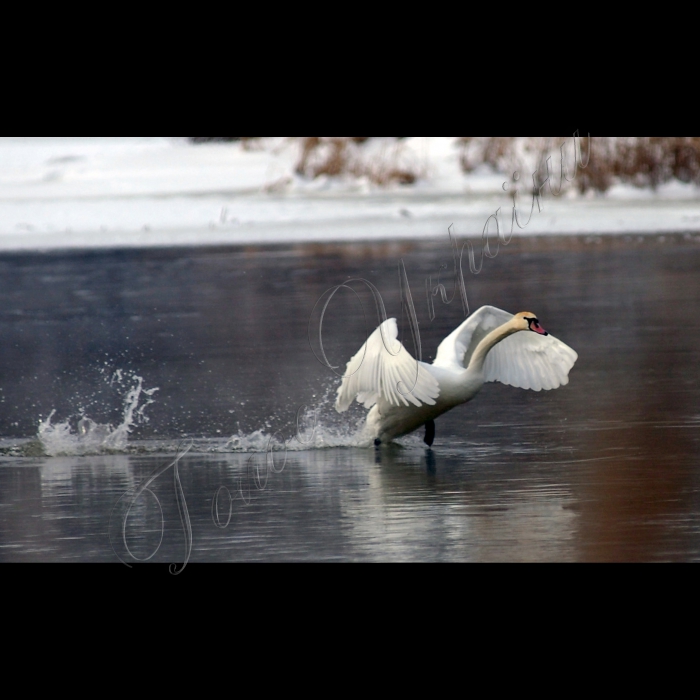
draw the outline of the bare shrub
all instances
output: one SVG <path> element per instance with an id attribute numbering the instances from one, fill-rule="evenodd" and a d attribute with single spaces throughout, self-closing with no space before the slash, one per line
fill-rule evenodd
<path id="1" fill-rule="evenodd" d="M 590 148 L 590 158 L 585 168 L 579 168 L 574 179 L 574 155 L 571 137 L 458 137 L 457 144 L 460 150 L 460 161 L 463 172 L 472 172 L 478 165 L 485 164 L 509 177 L 514 171 L 530 174 L 539 168 L 541 182 L 547 175 L 546 158 L 551 155 L 550 173 L 554 181 L 554 188 L 558 187 L 561 163 L 560 144 L 565 143 L 565 170 L 569 179 L 582 193 L 591 190 L 604 192 L 616 182 L 628 183 L 638 187 L 656 187 L 673 179 L 700 186 L 700 137 L 602 137 L 580 138 L 580 148 L 585 162 Z"/>
<path id="2" fill-rule="evenodd" d="M 356 177 L 365 177 L 375 184 L 386 185 L 390 183 L 411 184 L 423 174 L 418 167 L 403 162 L 400 143 L 382 151 L 373 156 L 365 154 L 357 147 L 367 141 L 372 137 L 300 137 L 301 145 L 300 157 L 296 167 L 297 174 L 313 179 L 323 175 L 335 177 L 347 174 Z"/>
<path id="3" fill-rule="evenodd" d="M 297 174 L 315 178 L 321 175 L 337 176 L 348 170 L 348 161 L 347 146 L 349 141 L 353 137 L 301 137 L 301 155 L 296 167 Z"/>
<path id="4" fill-rule="evenodd" d="M 581 154 L 590 154 L 586 167 L 574 170 L 573 136 L 563 137 L 457 137 L 461 167 L 464 172 L 471 172 L 480 165 L 486 165 L 508 177 L 517 171 L 521 177 L 515 189 L 532 189 L 532 172 L 539 171 L 538 179 L 541 183 L 547 175 L 546 159 L 550 156 L 549 171 L 554 190 L 559 190 L 561 162 L 560 147 L 564 144 L 564 168 L 567 179 L 562 181 L 562 188 L 575 187 L 582 193 L 590 190 L 604 192 L 617 182 L 654 188 L 673 179 L 700 186 L 700 137 L 597 137 L 580 139 Z M 345 176 L 364 177 L 378 185 L 409 184 L 426 175 L 426 167 L 410 160 L 398 137 L 390 144 L 375 148 L 376 137 L 289 137 L 290 141 L 299 143 L 300 153 L 295 169 L 298 174 L 312 179 L 324 175 L 335 178 Z M 246 150 L 266 147 L 264 137 L 188 137 L 194 143 L 217 141 L 240 141 Z"/>
<path id="5" fill-rule="evenodd" d="M 499 172 L 508 172 L 515 165 L 513 144 L 515 137 L 457 137 L 457 143 L 460 148 L 460 164 L 464 172 L 471 172 L 480 165 L 484 164 Z"/>
<path id="6" fill-rule="evenodd" d="M 650 186 L 654 188 L 673 179 L 677 179 L 682 182 L 700 184 L 700 137 L 610 137 L 592 140 L 591 161 L 595 158 L 600 161 L 597 169 L 605 171 L 609 180 L 615 179 L 641 187 Z M 583 170 L 584 177 L 579 189 L 585 186 L 587 172 Z"/>

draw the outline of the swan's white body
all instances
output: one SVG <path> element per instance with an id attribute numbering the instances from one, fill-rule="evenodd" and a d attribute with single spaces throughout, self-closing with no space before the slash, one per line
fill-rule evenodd
<path id="1" fill-rule="evenodd" d="M 568 374 L 578 356 L 574 350 L 544 331 L 533 314 L 524 312 L 514 315 L 491 306 L 484 306 L 479 309 L 441 342 L 433 365 L 415 360 L 398 340 L 396 319 L 387 319 L 371 335 L 356 355 L 349 361 L 342 383 L 337 392 L 336 411 L 345 412 L 355 399 L 370 410 L 366 420 L 366 427 L 374 439 L 384 442 L 411 432 L 456 406 L 471 400 L 488 380 L 537 391 L 552 389 L 568 383 Z"/>

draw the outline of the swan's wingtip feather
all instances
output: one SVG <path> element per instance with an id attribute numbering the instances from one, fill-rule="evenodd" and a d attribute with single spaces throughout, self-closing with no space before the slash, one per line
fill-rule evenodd
<path id="1" fill-rule="evenodd" d="M 343 388 L 343 384 L 338 388 L 337 395 L 338 393 L 334 406 L 336 411 L 340 413 L 347 411 L 352 402 L 353 398 L 348 398 L 342 390 Z"/>

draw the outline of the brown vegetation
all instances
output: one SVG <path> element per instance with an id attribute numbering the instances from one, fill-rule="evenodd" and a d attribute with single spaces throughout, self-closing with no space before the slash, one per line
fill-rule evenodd
<path id="1" fill-rule="evenodd" d="M 654 188 L 675 178 L 682 182 L 700 184 L 700 137 L 602 137 L 591 139 L 591 165 L 579 173 L 582 181 L 578 185 L 581 191 L 591 188 L 604 192 L 616 179 L 640 187 L 650 186 Z"/>
<path id="2" fill-rule="evenodd" d="M 324 175 L 335 177 L 347 174 L 357 177 L 367 177 L 373 184 L 386 185 L 390 183 L 411 184 L 423 174 L 418 169 L 401 163 L 401 147 L 398 143 L 373 157 L 365 155 L 357 146 L 367 141 L 372 137 L 300 137 L 301 153 L 296 168 L 297 174 L 311 178 L 315 178 Z"/>
<path id="3" fill-rule="evenodd" d="M 581 153 L 585 164 L 590 147 L 590 159 L 585 167 L 578 170 L 573 184 L 582 192 L 593 190 L 603 192 L 616 182 L 628 183 L 640 187 L 656 187 L 675 178 L 682 182 L 700 184 L 700 137 L 592 137 L 589 145 L 588 138 L 581 138 Z M 518 170 L 528 176 L 538 168 L 541 174 L 540 182 L 546 177 L 546 158 L 551 155 L 550 168 L 556 187 L 559 180 L 561 144 L 565 144 L 565 162 L 569 178 L 572 179 L 574 162 L 573 139 L 569 137 L 459 137 L 457 142 L 460 149 L 460 162 L 464 172 L 472 172 L 478 165 L 486 164 L 507 176 Z"/>
<path id="4" fill-rule="evenodd" d="M 295 169 L 297 174 L 313 179 L 323 175 L 334 177 L 349 175 L 356 177 L 365 177 L 371 182 L 378 185 L 387 185 L 391 183 L 412 184 L 420 177 L 425 176 L 424 167 L 419 167 L 412 163 L 406 163 L 402 157 L 401 146 L 398 142 L 405 137 L 394 137 L 397 141 L 392 147 L 386 148 L 373 155 L 366 154 L 359 146 L 375 137 L 288 137 L 292 141 L 298 141 L 300 145 L 300 156 Z M 188 137 L 191 142 L 196 143 L 232 141 L 241 141 L 244 148 L 252 149 L 261 137 Z"/>
<path id="5" fill-rule="evenodd" d="M 564 163 L 569 182 L 564 182 L 564 187 L 575 186 L 581 193 L 591 190 L 603 192 L 616 182 L 628 183 L 640 187 L 656 187 L 673 179 L 700 186 L 700 137 L 593 137 L 580 139 L 580 146 L 586 168 L 578 168 L 574 179 L 574 153 L 572 136 L 564 137 L 457 137 L 462 170 L 467 173 L 484 164 L 507 176 L 519 171 L 521 186 L 532 187 L 532 172 L 539 170 L 539 182 L 543 181 L 547 174 L 546 159 L 551 156 L 549 165 L 553 186 L 558 190 L 561 164 L 560 146 L 564 144 Z M 290 141 L 299 143 L 300 153 L 295 170 L 300 175 L 313 179 L 323 175 L 330 177 L 352 176 L 366 178 L 376 185 L 409 184 L 426 175 L 426 166 L 409 161 L 402 152 L 401 137 L 394 137 L 394 143 L 378 151 L 360 147 L 374 137 L 289 137 Z M 262 147 L 261 137 L 188 137 L 195 143 L 214 141 L 241 141 L 245 149 Z"/>

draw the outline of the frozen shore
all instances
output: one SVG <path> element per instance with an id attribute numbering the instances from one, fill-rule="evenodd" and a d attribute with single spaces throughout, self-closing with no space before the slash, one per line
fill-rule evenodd
<path id="1" fill-rule="evenodd" d="M 176 137 L 0 137 L 0 251 L 122 247 L 236 245 L 322 241 L 398 239 L 444 237 L 451 223 L 456 237 L 479 238 L 488 217 L 501 207 L 501 222 L 510 232 L 512 201 L 502 187 L 504 176 L 482 169 L 466 175 L 460 171 L 457 149 L 450 137 L 417 137 L 401 142 L 402 157 L 419 163 L 425 176 L 413 185 L 379 188 L 361 178 L 304 180 L 293 172 L 299 145 L 282 137 L 267 140 L 263 147 L 247 150 L 239 143 L 193 144 Z M 523 229 L 515 226 L 515 235 L 559 235 L 585 233 L 633 233 L 700 232 L 700 192 L 693 186 L 673 182 L 654 192 L 617 185 L 604 195 L 577 195 L 573 191 L 556 198 L 547 192 Z M 533 201 L 523 197 L 518 212 L 521 224 L 527 222 Z"/>

